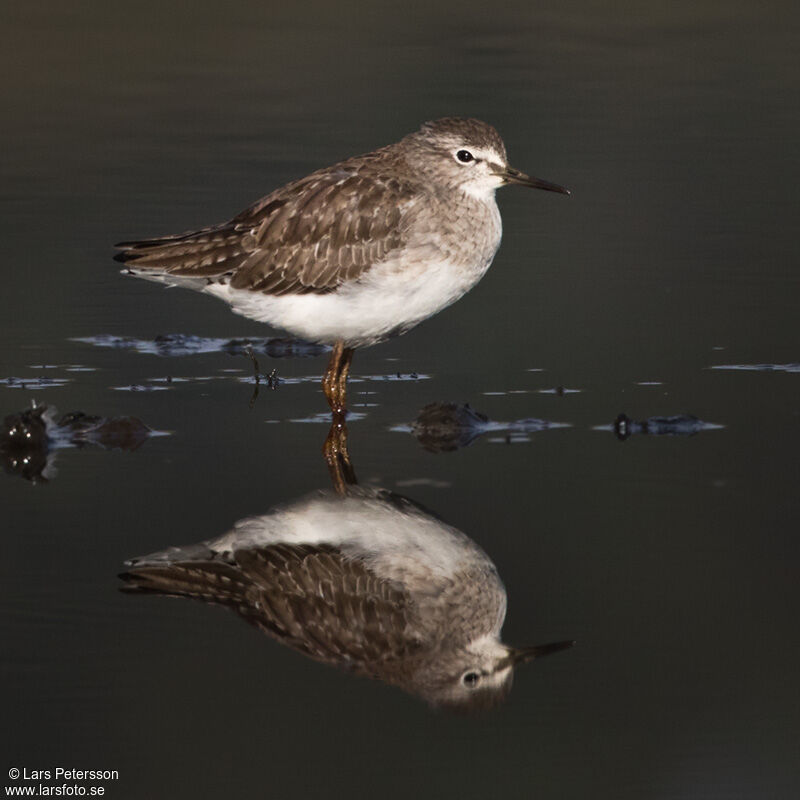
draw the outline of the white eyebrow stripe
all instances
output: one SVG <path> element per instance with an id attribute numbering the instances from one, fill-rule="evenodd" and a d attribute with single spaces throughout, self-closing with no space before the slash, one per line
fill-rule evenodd
<path id="1" fill-rule="evenodd" d="M 486 161 L 493 165 L 500 164 L 502 167 L 502 160 L 500 154 L 493 150 L 478 148 L 471 148 L 467 146 L 464 146 L 459 148 L 468 150 L 476 160 Z"/>

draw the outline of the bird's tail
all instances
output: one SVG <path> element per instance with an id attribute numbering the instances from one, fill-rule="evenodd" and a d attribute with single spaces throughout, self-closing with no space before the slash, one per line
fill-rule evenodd
<path id="1" fill-rule="evenodd" d="M 137 241 L 120 242 L 114 246 L 122 251 L 113 257 L 126 266 L 126 272 L 142 277 L 165 281 L 170 276 L 177 278 L 215 279 L 235 270 L 249 255 L 245 248 L 245 237 L 249 235 L 230 223 L 181 234 Z"/>
<path id="2" fill-rule="evenodd" d="M 247 605 L 248 584 L 242 579 L 241 571 L 232 563 L 214 554 L 203 545 L 194 545 L 184 548 L 175 548 L 126 562 L 127 571 L 118 576 L 123 580 L 122 591 L 129 593 L 154 594 L 165 596 L 191 598 L 232 608 L 238 610 Z"/>

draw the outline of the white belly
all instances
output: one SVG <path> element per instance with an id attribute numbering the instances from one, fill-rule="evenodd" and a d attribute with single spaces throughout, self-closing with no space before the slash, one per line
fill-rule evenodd
<path id="1" fill-rule="evenodd" d="M 231 290 L 229 285 L 211 284 L 203 290 L 228 302 L 235 312 L 284 330 L 307 341 L 328 344 L 342 340 L 347 347 L 358 347 L 373 344 L 404 332 L 457 300 L 478 282 L 491 264 L 493 253 L 480 264 L 466 265 L 446 260 L 428 261 L 401 265 L 391 261 L 374 268 L 359 280 L 328 294 L 313 294 L 273 296 L 241 290 Z"/>
<path id="2" fill-rule="evenodd" d="M 426 589 L 448 583 L 458 571 L 468 567 L 483 566 L 493 573 L 494 567 L 481 549 L 461 532 L 412 507 L 404 511 L 386 500 L 356 491 L 352 497 L 343 497 L 329 493 L 317 493 L 276 511 L 238 521 L 232 531 L 205 544 L 217 554 L 252 547 L 267 547 L 281 543 L 314 546 L 334 546 L 353 558 L 366 561 L 379 575 L 404 582 L 427 581 Z"/>

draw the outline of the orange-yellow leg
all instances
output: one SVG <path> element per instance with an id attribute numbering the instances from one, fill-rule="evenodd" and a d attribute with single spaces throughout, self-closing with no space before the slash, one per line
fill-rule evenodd
<path id="1" fill-rule="evenodd" d="M 354 352 L 352 348 L 346 348 L 342 342 L 338 341 L 333 348 L 330 359 L 322 380 L 323 391 L 335 418 L 339 417 L 343 418 L 346 412 L 346 388 L 347 379 Z"/>

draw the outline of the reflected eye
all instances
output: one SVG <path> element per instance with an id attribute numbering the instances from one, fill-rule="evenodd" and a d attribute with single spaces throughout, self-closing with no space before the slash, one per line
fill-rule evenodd
<path id="1" fill-rule="evenodd" d="M 474 160 L 474 157 L 470 151 L 462 149 L 456 152 L 456 159 L 463 163 L 468 163 Z"/>
<path id="2" fill-rule="evenodd" d="M 466 687 L 471 689 L 476 687 L 480 683 L 481 675 L 477 672 L 471 671 L 466 673 L 462 677 L 462 682 Z"/>

